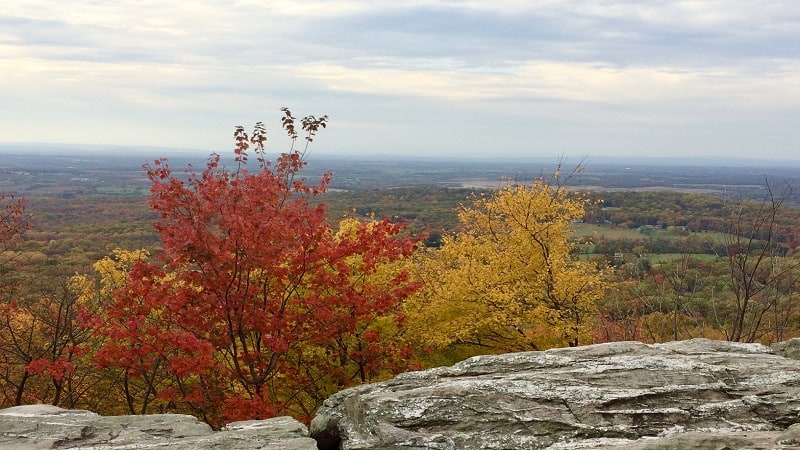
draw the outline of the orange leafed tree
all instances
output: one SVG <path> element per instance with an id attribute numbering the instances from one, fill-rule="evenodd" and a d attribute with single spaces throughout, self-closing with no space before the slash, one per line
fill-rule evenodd
<path id="1" fill-rule="evenodd" d="M 325 192 L 332 175 L 324 174 L 318 184 L 309 184 L 298 174 L 305 165 L 304 154 L 319 129 L 327 125 L 327 117 L 306 116 L 295 131 L 295 119 L 286 108 L 281 122 L 292 141 L 292 148 L 272 161 L 265 156 L 266 131 L 260 122 L 249 137 L 240 126 L 236 129 L 233 165 L 226 167 L 218 155 L 212 155 L 201 174 L 188 170 L 188 178 L 175 175 L 164 158 L 145 168 L 152 183 L 150 205 L 161 216 L 156 225 L 164 251 L 162 264 L 140 261 L 132 266 L 125 285 L 113 291 L 112 299 L 87 320 L 107 338 L 97 354 L 99 365 L 124 369 L 127 376 L 140 379 L 145 387 L 136 412 L 149 413 L 147 402 L 197 414 L 215 427 L 229 421 L 289 414 L 308 420 L 321 399 L 339 389 L 402 369 L 408 351 L 398 342 L 389 340 L 385 330 L 404 326 L 399 303 L 418 288 L 404 270 L 385 270 L 415 251 L 416 241 L 400 235 L 404 227 L 386 220 L 347 226 L 347 232 L 337 232 L 327 222 L 325 204 L 309 202 L 310 198 Z M 255 155 L 257 170 L 249 171 L 249 152 Z M 298 133 L 304 133 L 305 145 L 297 146 Z"/>

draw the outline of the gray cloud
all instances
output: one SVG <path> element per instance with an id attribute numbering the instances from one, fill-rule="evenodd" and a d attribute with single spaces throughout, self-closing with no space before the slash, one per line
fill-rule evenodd
<path id="1" fill-rule="evenodd" d="M 669 152 L 795 156 L 800 136 L 797 120 L 800 109 L 800 3 L 789 1 L 576 0 L 363 1 L 345 0 L 192 2 L 124 1 L 110 3 L 41 1 L 37 4 L 9 3 L 0 13 L 0 119 L 7 125 L 0 132 L 0 141 L 35 140 L 43 121 L 55 119 L 46 141 L 137 144 L 227 149 L 231 126 L 276 117 L 279 106 L 333 116 L 332 126 L 318 142 L 336 151 L 412 153 L 454 153 L 507 152 L 658 154 Z"/>
<path id="2" fill-rule="evenodd" d="M 564 8 L 558 11 L 525 11 L 512 15 L 452 7 L 419 6 L 398 11 L 392 10 L 369 11 L 357 15 L 309 21 L 296 38 L 311 36 L 315 41 L 329 45 L 336 56 L 350 56 L 368 54 L 399 58 L 442 58 L 446 61 L 455 59 L 467 66 L 495 64 L 511 64 L 517 61 L 535 59 L 594 62 L 603 61 L 618 64 L 680 64 L 703 65 L 711 63 L 733 62 L 750 57 L 800 58 L 800 47 L 794 45 L 800 38 L 800 23 L 795 6 L 788 14 L 772 17 L 774 22 L 747 23 L 743 17 L 707 22 L 689 15 L 669 15 L 666 6 L 663 11 L 653 10 L 650 19 L 634 14 L 636 6 L 628 5 L 630 12 L 604 16 L 592 11 Z"/>

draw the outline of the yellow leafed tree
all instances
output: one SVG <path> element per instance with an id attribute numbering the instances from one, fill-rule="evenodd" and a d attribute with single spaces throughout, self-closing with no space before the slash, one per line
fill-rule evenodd
<path id="1" fill-rule="evenodd" d="M 444 240 L 442 249 L 426 251 L 417 266 L 424 287 L 414 298 L 406 302 L 411 338 L 418 345 L 439 349 L 455 346 L 469 346 L 477 353 L 533 350 L 562 346 L 576 346 L 590 336 L 596 312 L 595 302 L 601 297 L 604 289 L 600 271 L 592 264 L 579 261 L 570 253 L 573 248 L 568 239 L 570 224 L 582 217 L 588 200 L 565 190 L 558 182 L 557 172 L 550 183 L 540 179 L 528 185 L 507 185 L 490 196 L 477 196 L 472 207 L 462 209 L 459 216 L 463 230 Z"/>
<path id="2" fill-rule="evenodd" d="M 114 290 L 124 286 L 131 268 L 135 263 L 145 260 L 150 256 L 149 252 L 145 249 L 141 249 L 129 251 L 119 248 L 113 249 L 113 257 L 107 256 L 96 262 L 93 266 L 100 278 L 100 289 L 99 293 L 102 298 L 110 298 Z"/>

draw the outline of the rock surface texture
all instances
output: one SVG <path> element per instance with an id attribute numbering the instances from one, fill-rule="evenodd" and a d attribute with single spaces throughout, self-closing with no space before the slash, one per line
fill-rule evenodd
<path id="1" fill-rule="evenodd" d="M 632 341 L 546 351 L 475 357 L 449 367 L 403 374 L 389 381 L 347 389 L 328 399 L 311 424 L 311 436 L 318 440 L 320 449 L 577 449 L 602 448 L 651 449 L 800 449 L 800 414 L 800 361 L 779 355 L 767 346 L 697 339 L 650 346 Z"/>
<path id="2" fill-rule="evenodd" d="M 0 410 L 0 449 L 102 449 L 106 450 L 123 449 L 149 449 L 153 448 L 186 450 L 205 449 L 235 450 L 248 449 L 316 450 L 316 442 L 308 436 L 306 427 L 296 420 L 286 417 L 257 421 L 237 422 L 227 425 L 224 430 L 214 432 L 210 427 L 191 416 L 174 414 L 135 416 L 101 416 L 84 410 L 68 410 L 46 405 L 30 405 Z"/>

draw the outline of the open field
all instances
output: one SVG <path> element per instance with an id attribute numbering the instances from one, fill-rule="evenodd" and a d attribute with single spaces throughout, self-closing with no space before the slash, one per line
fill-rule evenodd
<path id="1" fill-rule="evenodd" d="M 573 236 L 580 237 L 586 236 L 591 238 L 620 239 L 645 239 L 655 237 L 677 240 L 684 240 L 690 237 L 694 237 L 718 244 L 725 244 L 727 235 L 725 233 L 710 231 L 691 232 L 672 229 L 665 229 L 651 228 L 643 230 L 636 228 L 613 227 L 613 226 L 582 223 L 576 223 L 572 225 L 573 232 Z"/>
<path id="2" fill-rule="evenodd" d="M 648 255 L 646 256 L 651 264 L 655 265 L 658 264 L 668 263 L 683 258 L 684 254 L 676 253 L 666 253 L 664 254 L 660 254 Z M 723 257 L 715 255 L 703 254 L 691 254 L 690 256 L 695 260 L 705 262 L 711 262 Z"/>

